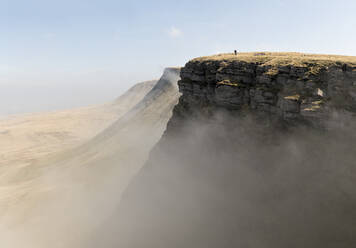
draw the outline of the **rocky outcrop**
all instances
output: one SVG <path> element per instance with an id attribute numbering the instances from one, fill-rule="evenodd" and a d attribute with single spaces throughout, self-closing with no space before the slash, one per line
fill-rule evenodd
<path id="1" fill-rule="evenodd" d="M 273 55 L 262 62 L 256 59 L 251 61 L 240 60 L 238 56 L 232 59 L 217 59 L 216 57 L 197 59 L 188 62 L 182 70 L 179 85 L 180 90 L 183 94 L 179 104 L 192 107 L 198 104 L 200 109 L 202 105 L 212 107 L 219 107 L 224 109 L 248 111 L 275 117 L 289 123 L 298 121 L 316 124 L 328 117 L 336 109 L 344 111 L 356 112 L 356 65 L 337 61 L 310 60 L 302 64 L 295 65 L 292 61 L 278 64 L 267 63 L 273 59 Z M 266 57 L 262 54 L 251 54 L 253 58 Z M 176 111 L 180 111 L 178 106 Z"/>
<path id="2" fill-rule="evenodd" d="M 166 93 L 167 92 L 171 91 L 176 92 L 177 90 L 177 83 L 176 83 L 180 78 L 180 68 L 178 67 L 168 67 L 166 68 L 165 68 L 163 73 L 161 77 L 155 84 L 151 90 L 147 93 L 141 102 L 136 105 L 134 109 L 140 108 L 143 106 L 145 106 L 149 103 L 156 101 L 157 98 L 161 95 Z"/>
<path id="3" fill-rule="evenodd" d="M 107 226 L 114 226 L 113 243 L 92 247 L 153 248 L 163 247 L 178 248 L 188 247 L 201 248 L 239 248 L 330 247 L 347 248 L 355 246 L 356 214 L 355 184 L 356 180 L 355 153 L 356 136 L 354 131 L 355 118 L 346 125 L 333 129 L 320 129 L 315 127 L 327 127 L 335 112 L 354 115 L 356 106 L 355 95 L 356 66 L 347 59 L 325 56 L 306 56 L 298 54 L 271 54 L 259 53 L 209 57 L 192 60 L 181 70 L 179 87 L 182 94 L 162 138 L 151 152 L 149 160 L 127 188 L 119 207 L 118 213 Z M 279 123 L 288 127 L 281 129 Z"/>

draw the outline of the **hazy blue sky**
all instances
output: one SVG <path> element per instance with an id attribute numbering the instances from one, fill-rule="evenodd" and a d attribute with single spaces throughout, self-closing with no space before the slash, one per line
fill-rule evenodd
<path id="1" fill-rule="evenodd" d="M 193 57 L 221 52 L 230 52 L 235 49 L 246 51 L 270 50 L 275 51 L 293 51 L 356 55 L 356 0 L 329 0 L 275 0 L 223 1 L 192 0 L 168 1 L 60 0 L 0 0 L 0 113 L 11 113 L 68 107 L 103 102 L 114 98 L 136 82 L 159 77 L 164 67 L 182 65 L 188 60 Z"/>

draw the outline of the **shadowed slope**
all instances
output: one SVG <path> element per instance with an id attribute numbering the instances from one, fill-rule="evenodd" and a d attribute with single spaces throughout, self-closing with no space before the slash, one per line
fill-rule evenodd
<path id="1" fill-rule="evenodd" d="M 2 191 L 3 198 L 1 202 L 2 216 L 0 220 L 0 231 L 3 235 L 0 246 L 17 248 L 28 247 L 32 248 L 63 247 L 78 247 L 86 239 L 92 229 L 99 225 L 103 219 L 107 218 L 116 206 L 120 195 L 130 179 L 142 165 L 146 159 L 149 151 L 161 136 L 170 117 L 173 106 L 177 103 L 179 95 L 176 83 L 179 75 L 175 73 L 175 78 L 162 78 L 148 94 L 132 109 L 102 132 L 88 142 L 78 147 L 41 160 L 33 165 L 35 170 L 31 172 L 31 179 L 25 182 L 18 182 L 15 187 L 4 187 Z M 131 97 L 136 98 L 134 90 Z M 171 71 L 166 70 L 165 75 Z M 47 228 L 51 226 L 55 228 Z"/>

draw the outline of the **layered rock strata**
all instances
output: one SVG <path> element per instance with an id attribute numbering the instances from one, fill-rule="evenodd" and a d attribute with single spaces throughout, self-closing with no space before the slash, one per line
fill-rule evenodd
<path id="1" fill-rule="evenodd" d="M 307 60 L 296 63 L 285 54 L 285 58 L 280 54 L 263 54 L 251 54 L 248 62 L 243 55 L 242 58 L 229 56 L 199 58 L 188 62 L 182 70 L 179 85 L 180 90 L 183 94 L 180 100 L 180 105 L 216 107 L 232 110 L 246 110 L 271 115 L 287 122 L 303 121 L 312 124 L 317 124 L 329 117 L 334 110 L 339 110 L 351 112 L 356 112 L 356 65 L 349 62 L 342 62 L 342 60 L 321 58 Z M 274 57 L 281 57 L 283 61 L 273 62 Z M 177 112 L 180 106 L 176 108 Z"/>

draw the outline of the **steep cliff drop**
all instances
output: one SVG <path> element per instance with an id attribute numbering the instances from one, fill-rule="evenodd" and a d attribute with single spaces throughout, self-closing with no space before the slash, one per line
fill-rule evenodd
<path id="1" fill-rule="evenodd" d="M 140 248 L 199 248 L 220 247 L 283 248 L 288 247 L 323 248 L 330 247 L 347 248 L 356 246 L 356 136 L 354 131 L 356 104 L 356 57 L 349 57 L 299 54 L 295 53 L 251 53 L 246 54 L 205 57 L 192 60 L 182 69 L 179 85 L 182 95 L 174 110 L 164 135 L 152 152 L 149 160 L 127 189 L 117 213 L 107 225 L 112 229 L 110 234 L 95 238 L 95 248 L 100 243 L 101 247 Z"/>

